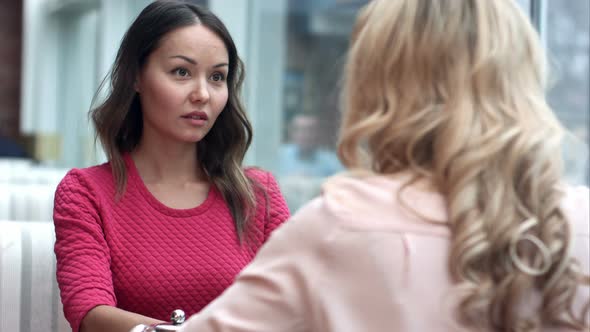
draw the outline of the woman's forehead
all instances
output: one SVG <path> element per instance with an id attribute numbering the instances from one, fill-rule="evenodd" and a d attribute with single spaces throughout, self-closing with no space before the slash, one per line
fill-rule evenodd
<path id="1" fill-rule="evenodd" d="M 224 58 L 227 62 L 228 54 L 225 44 L 221 38 L 209 28 L 201 24 L 195 24 L 189 26 L 178 28 L 164 35 L 159 44 L 158 50 L 162 53 L 167 54 L 175 54 L 187 55 L 189 54 L 211 56 L 217 58 Z"/>

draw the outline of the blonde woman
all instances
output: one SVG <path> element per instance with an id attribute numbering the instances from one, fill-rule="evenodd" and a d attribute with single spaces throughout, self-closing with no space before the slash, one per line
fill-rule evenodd
<path id="1" fill-rule="evenodd" d="M 536 32 L 513 0 L 374 0 L 361 13 L 356 24 L 349 53 L 343 97 L 345 111 L 339 145 L 340 159 L 352 172 L 329 179 L 321 196 L 307 205 L 273 235 L 250 264 L 224 294 L 186 322 L 181 330 L 187 332 L 228 331 L 335 331 L 342 332 L 415 331 L 589 331 L 589 188 L 572 188 L 562 183 L 558 159 L 562 129 L 544 99 L 545 62 Z"/>

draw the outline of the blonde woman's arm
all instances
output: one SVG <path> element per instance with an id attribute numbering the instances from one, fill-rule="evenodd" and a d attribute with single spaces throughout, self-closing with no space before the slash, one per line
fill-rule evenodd
<path id="1" fill-rule="evenodd" d="M 290 220 L 273 232 L 269 239 L 259 252 L 253 262 L 243 270 L 234 283 L 218 298 L 199 313 L 190 317 L 181 330 L 183 332 L 248 332 L 307 331 L 310 323 L 310 311 L 313 306 L 312 299 L 312 291 L 318 289 L 311 284 L 316 283 L 323 277 L 323 264 L 317 252 L 322 238 L 327 234 L 321 228 L 320 216 L 316 212 L 317 200 L 303 209 Z"/>

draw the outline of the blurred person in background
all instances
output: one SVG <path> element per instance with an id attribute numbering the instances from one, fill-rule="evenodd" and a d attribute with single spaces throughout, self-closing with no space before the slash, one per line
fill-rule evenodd
<path id="1" fill-rule="evenodd" d="M 181 326 L 181 332 L 350 331 L 588 331 L 590 242 L 589 189 L 564 184 L 559 159 L 563 129 L 545 100 L 545 59 L 538 34 L 514 0 L 441 0 L 373 0 L 363 9 L 356 21 L 346 67 L 343 103 L 345 109 L 338 148 L 339 157 L 350 172 L 336 176 L 325 182 L 322 195 L 304 207 L 288 222 L 274 233 L 255 258 L 220 297 Z"/>
<path id="2" fill-rule="evenodd" d="M 279 176 L 291 176 L 324 177 L 330 176 L 343 169 L 335 154 L 322 146 L 319 133 L 321 129 L 319 117 L 313 114 L 300 113 L 293 116 L 288 128 L 289 141 L 281 147 L 279 154 Z"/>
<path id="3" fill-rule="evenodd" d="M 181 1 L 155 1 L 142 11 L 125 34 L 110 76 L 111 90 L 105 101 L 91 111 L 92 119 L 108 159 L 108 163 L 88 168 L 71 170 L 60 183 L 55 194 L 54 220 L 56 236 L 57 277 L 65 314 L 74 332 L 111 331 L 127 331 L 138 323 L 153 324 L 168 320 L 173 309 L 183 309 L 188 314 L 196 313 L 230 285 L 239 271 L 249 262 L 274 229 L 289 217 L 289 211 L 274 179 L 267 171 L 242 167 L 243 158 L 251 141 L 252 131 L 239 97 L 244 71 L 233 41 L 223 23 L 213 14 L 204 8 Z"/>
<path id="4" fill-rule="evenodd" d="M 289 207 L 291 211 L 296 211 L 303 205 L 319 194 L 321 185 L 325 178 L 343 170 L 342 166 L 335 153 L 325 148 L 320 139 L 320 120 L 317 115 L 308 113 L 298 113 L 290 120 L 288 128 L 288 142 L 280 147 L 278 158 L 279 169 L 278 174 L 279 182 Z"/>

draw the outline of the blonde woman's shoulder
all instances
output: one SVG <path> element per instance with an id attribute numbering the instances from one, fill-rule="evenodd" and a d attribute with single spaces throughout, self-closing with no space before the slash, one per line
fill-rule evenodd
<path id="1" fill-rule="evenodd" d="M 367 182 L 362 176 L 349 172 L 343 172 L 326 179 L 322 182 L 319 196 L 311 200 L 299 209 L 293 219 L 313 220 L 314 223 L 330 224 L 335 227 L 335 221 L 347 219 L 353 214 L 355 214 L 365 209 L 368 200 L 374 199 L 375 190 L 379 188 Z"/>
<path id="2" fill-rule="evenodd" d="M 387 190 L 388 196 L 391 196 L 391 190 L 388 190 L 382 185 L 370 180 L 374 179 L 370 173 L 354 172 L 347 171 L 333 176 L 329 178 L 322 184 L 321 191 L 321 199 L 329 206 L 333 209 L 339 211 L 345 211 L 349 212 L 353 210 L 363 209 L 370 202 L 376 203 L 376 199 L 383 190 Z"/>
<path id="3" fill-rule="evenodd" d="M 443 197 L 439 194 L 425 189 L 426 187 L 419 184 L 406 186 L 410 178 L 406 176 L 398 176 L 394 177 L 358 171 L 341 173 L 326 180 L 322 187 L 322 193 L 320 199 L 324 208 L 344 225 L 371 229 L 380 228 L 397 228 L 405 230 L 418 230 L 423 231 L 425 227 L 429 232 L 433 230 L 433 221 L 437 221 L 437 224 L 445 222 L 447 217 Z"/>

